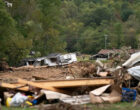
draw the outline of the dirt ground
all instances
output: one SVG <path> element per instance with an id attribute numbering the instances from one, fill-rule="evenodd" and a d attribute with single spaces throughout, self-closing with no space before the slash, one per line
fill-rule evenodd
<path id="1" fill-rule="evenodd" d="M 57 80 L 55 79 L 60 80 L 69 78 L 72 79 L 77 78 L 90 77 L 94 76 L 95 71 L 96 73 L 95 65 L 89 62 L 77 62 L 75 63 L 63 66 L 55 67 L 36 67 L 38 68 L 34 67 L 30 66 L 31 67 L 26 67 L 14 68 L 13 71 L 9 70 L 11 71 L 0 72 L 0 79 L 6 82 L 12 81 L 9 79 L 12 75 L 12 77 L 17 77 L 29 80 Z"/>

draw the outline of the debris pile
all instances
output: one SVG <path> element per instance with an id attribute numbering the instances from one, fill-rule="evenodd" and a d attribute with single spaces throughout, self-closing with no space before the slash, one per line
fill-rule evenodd
<path id="1" fill-rule="evenodd" d="M 87 62 L 76 62 L 66 65 L 52 67 L 44 66 L 39 66 L 35 67 L 31 66 L 25 66 L 16 68 L 12 68 L 12 71 L 7 71 L 0 74 L 0 79 L 1 83 L 0 85 L 1 91 L 0 91 L 2 95 L 0 97 L 2 99 L 2 103 L 9 107 L 14 106 L 37 106 L 44 103 L 47 107 L 43 105 L 41 109 L 48 110 L 54 109 L 53 110 L 57 109 L 61 110 L 61 108 L 65 108 L 71 110 L 81 110 L 85 108 L 79 105 L 90 103 L 94 104 L 101 103 L 114 103 L 122 101 L 128 101 L 126 102 L 136 101 L 135 105 L 140 103 L 138 99 L 140 92 L 139 85 L 140 75 L 140 66 L 138 66 L 140 59 L 140 53 L 136 53 L 131 55 L 131 56 L 125 63 L 123 58 L 122 60 L 124 63 L 121 62 L 122 65 L 119 63 L 115 66 L 110 67 L 110 62 L 102 63 L 99 59 L 95 63 Z M 38 108 L 40 109 L 40 105 Z"/>

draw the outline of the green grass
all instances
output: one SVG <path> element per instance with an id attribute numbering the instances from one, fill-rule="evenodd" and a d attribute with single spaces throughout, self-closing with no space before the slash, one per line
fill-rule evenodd
<path id="1" fill-rule="evenodd" d="M 121 103 L 111 104 L 95 104 L 97 105 L 93 104 L 89 104 L 85 105 L 84 106 L 85 109 L 83 110 L 86 110 L 86 108 L 90 108 L 90 110 L 140 110 L 140 105 L 139 105 L 135 107 L 133 107 L 133 103 L 119 102 Z M 38 109 L 28 108 L 22 108 L 18 107 L 20 108 L 10 107 L 8 108 L 4 106 L 2 106 L 2 110 L 36 110 Z"/>
<path id="2" fill-rule="evenodd" d="M 83 59 L 81 56 L 77 56 L 77 60 L 80 61 L 88 61 L 89 60 L 89 56 L 87 56 Z"/>
<path id="3" fill-rule="evenodd" d="M 111 104 L 102 104 L 96 105 L 90 104 L 86 105 L 91 108 L 93 109 L 91 110 L 140 110 L 140 104 L 139 106 L 135 106 L 134 108 L 133 103 L 119 102 L 121 103 Z"/>
<path id="4" fill-rule="evenodd" d="M 77 56 L 77 61 L 90 62 L 95 63 L 97 61 L 95 60 L 89 60 L 90 56 L 86 56 L 84 60 L 81 56 Z M 113 60 L 101 60 L 102 63 L 108 63 L 112 61 Z"/>
<path id="5" fill-rule="evenodd" d="M 31 108 L 27 108 L 15 107 L 8 107 L 2 106 L 2 110 L 38 110 L 36 109 Z"/>

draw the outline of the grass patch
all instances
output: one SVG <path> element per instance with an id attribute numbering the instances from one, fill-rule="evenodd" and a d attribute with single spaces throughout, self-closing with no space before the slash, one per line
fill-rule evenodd
<path id="1" fill-rule="evenodd" d="M 99 104 L 97 105 L 89 104 L 86 106 L 91 108 L 91 110 L 140 110 L 140 106 L 133 107 L 133 103 L 121 102 L 120 103 L 112 104 Z"/>
<path id="2" fill-rule="evenodd" d="M 121 102 L 120 103 L 112 104 L 89 104 L 83 105 L 84 109 L 85 110 L 140 110 L 140 106 L 133 107 L 133 103 Z M 14 107 L 8 107 L 2 106 L 2 110 L 38 110 L 34 108 L 28 108 Z M 87 108 L 89 109 L 86 109 Z"/>
<path id="3" fill-rule="evenodd" d="M 85 56 L 84 58 L 81 56 L 77 56 L 77 60 L 80 61 L 85 61 L 89 60 L 89 56 Z"/>
<path id="4" fill-rule="evenodd" d="M 15 107 L 10 107 L 2 106 L 2 110 L 38 110 L 36 109 L 31 108 L 27 108 Z"/>

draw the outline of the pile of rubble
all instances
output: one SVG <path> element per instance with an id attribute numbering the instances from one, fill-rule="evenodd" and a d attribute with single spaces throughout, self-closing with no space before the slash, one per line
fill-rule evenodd
<path id="1" fill-rule="evenodd" d="M 0 88 L 2 103 L 9 107 L 14 106 L 34 106 L 41 105 L 37 107 L 39 108 L 42 104 L 43 108 L 46 105 L 45 110 L 57 109 L 61 110 L 64 106 L 68 110 L 84 110 L 83 106 L 78 106 L 80 105 L 90 103 L 96 104 L 97 103 L 113 103 L 123 101 L 131 102 L 132 101 L 136 101 L 135 105 L 140 102 L 137 97 L 139 97 L 140 91 L 139 86 L 140 86 L 139 82 L 140 78 L 140 68 L 139 64 L 140 58 L 140 52 L 133 54 L 128 60 L 122 64 L 118 63 L 120 65 L 110 67 L 110 62 L 103 63 L 98 59 L 94 64 L 90 62 L 77 62 L 70 64 L 57 67 L 49 67 L 45 66 L 35 67 L 30 66 L 26 67 L 13 68 L 7 72 L 1 73 L 0 78 L 1 81 Z"/>

